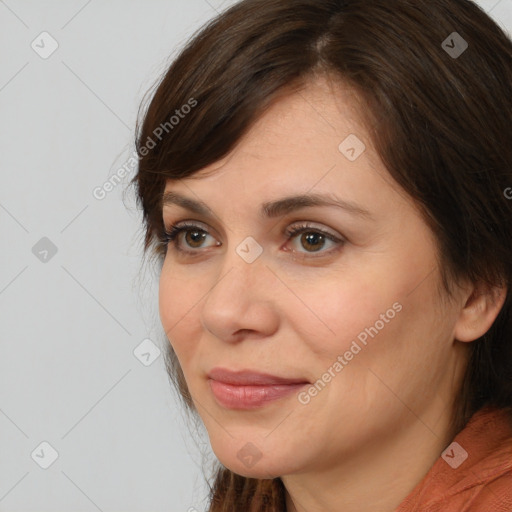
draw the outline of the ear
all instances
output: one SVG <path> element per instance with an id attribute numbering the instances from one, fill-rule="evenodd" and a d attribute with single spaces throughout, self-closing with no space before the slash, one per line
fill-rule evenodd
<path id="1" fill-rule="evenodd" d="M 454 328 L 454 338 L 459 341 L 464 342 L 471 342 L 481 337 L 489 330 L 499 313 L 505 301 L 507 294 L 507 286 L 501 286 L 490 287 L 484 284 L 471 284 L 463 296 L 464 301 Z"/>

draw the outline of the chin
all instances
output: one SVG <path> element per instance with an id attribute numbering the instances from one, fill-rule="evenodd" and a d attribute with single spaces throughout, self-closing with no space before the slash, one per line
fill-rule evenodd
<path id="1" fill-rule="evenodd" d="M 262 461 L 258 462 L 254 467 L 250 468 L 247 467 L 243 464 L 230 458 L 224 462 L 220 461 L 224 466 L 234 473 L 247 478 L 258 479 L 273 479 L 281 476 L 282 474 L 287 473 L 284 469 L 282 471 L 279 465 L 264 463 Z"/>
<path id="2" fill-rule="evenodd" d="M 213 452 L 221 463 L 224 466 L 236 474 L 249 478 L 260 479 L 272 479 L 286 474 L 290 474 L 298 470 L 297 465 L 297 458 L 292 454 L 279 453 L 274 449 L 265 449 L 266 455 L 263 450 L 259 450 L 255 444 L 250 442 L 240 443 L 240 441 L 230 440 L 221 447 L 212 445 Z"/>

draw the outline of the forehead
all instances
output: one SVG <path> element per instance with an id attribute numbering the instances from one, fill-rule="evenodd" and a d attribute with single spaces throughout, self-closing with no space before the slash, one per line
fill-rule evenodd
<path id="1" fill-rule="evenodd" d="M 325 153 L 325 157 L 333 161 L 339 157 L 339 143 L 350 134 L 356 134 L 362 139 L 367 139 L 367 132 L 361 114 L 360 100 L 355 91 L 342 83 L 334 82 L 330 77 L 319 77 L 314 80 L 308 81 L 300 89 L 291 91 L 287 94 L 280 96 L 254 124 L 238 145 L 247 153 L 253 151 L 255 155 L 263 157 L 267 155 L 280 158 L 284 155 L 290 157 L 290 153 L 311 154 L 318 158 L 320 153 Z M 261 148 L 266 151 L 260 153 Z M 320 147 L 322 151 L 315 150 Z"/>
<path id="2" fill-rule="evenodd" d="M 361 102 L 355 91 L 342 83 L 335 82 L 328 78 L 318 78 L 301 88 L 281 97 L 268 108 L 241 139 L 229 155 L 186 178 L 167 182 L 165 192 L 172 190 L 208 203 L 209 199 L 226 202 L 235 209 L 252 205 L 259 210 L 262 203 L 286 196 L 316 192 L 321 193 L 334 193 L 346 200 L 375 207 L 390 201 L 391 190 L 384 194 L 381 189 L 385 187 L 397 189 L 373 147 L 361 115 Z"/>
<path id="3" fill-rule="evenodd" d="M 302 160 L 310 170 L 312 160 L 318 164 L 314 167 L 321 167 L 326 170 L 341 162 L 340 144 L 349 138 L 358 153 L 365 152 L 365 159 L 378 164 L 379 160 L 375 152 L 370 148 L 371 144 L 361 114 L 361 99 L 352 88 L 327 76 L 319 76 L 303 84 L 300 89 L 295 88 L 279 96 L 257 119 L 228 155 L 196 172 L 187 178 L 195 181 L 212 176 L 220 177 L 222 173 L 234 167 L 242 168 L 250 159 L 252 172 L 264 173 L 264 168 L 272 170 L 272 175 L 283 174 L 290 178 L 297 176 L 303 166 L 299 165 Z M 350 144 L 345 144 L 345 150 L 350 148 Z M 354 163 L 350 166 L 355 168 L 358 164 Z"/>

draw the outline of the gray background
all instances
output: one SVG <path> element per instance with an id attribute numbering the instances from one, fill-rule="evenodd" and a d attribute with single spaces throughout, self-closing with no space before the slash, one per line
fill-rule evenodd
<path id="1" fill-rule="evenodd" d="M 132 153 L 135 122 L 140 101 L 188 37 L 218 11 L 236 2 L 216 0 L 69 0 L 65 1 L 0 0 L 0 170 L 1 174 L 0 205 L 1 264 L 0 269 L 0 454 L 0 511 L 188 511 L 205 509 L 207 490 L 203 480 L 201 451 L 209 464 L 213 459 L 205 431 L 190 425 L 172 393 L 158 349 L 164 342 L 157 306 L 157 278 L 153 269 L 141 267 L 141 238 L 140 217 L 132 197 L 123 192 L 135 169 L 131 168 L 119 185 L 99 200 L 92 193 L 128 162 Z M 512 34 L 512 0 L 482 0 L 478 1 L 508 32 Z M 49 56 L 53 44 L 59 47 Z"/>

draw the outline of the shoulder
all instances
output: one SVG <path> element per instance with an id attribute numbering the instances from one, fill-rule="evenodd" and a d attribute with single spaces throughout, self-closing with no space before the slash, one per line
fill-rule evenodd
<path id="1" fill-rule="evenodd" d="M 466 426 L 443 452 L 426 476 L 395 512 L 408 512 L 414 510 L 425 512 L 443 512 L 448 510 L 462 512 L 512 512 L 512 419 L 510 411 L 486 407 L 474 414 Z"/>

